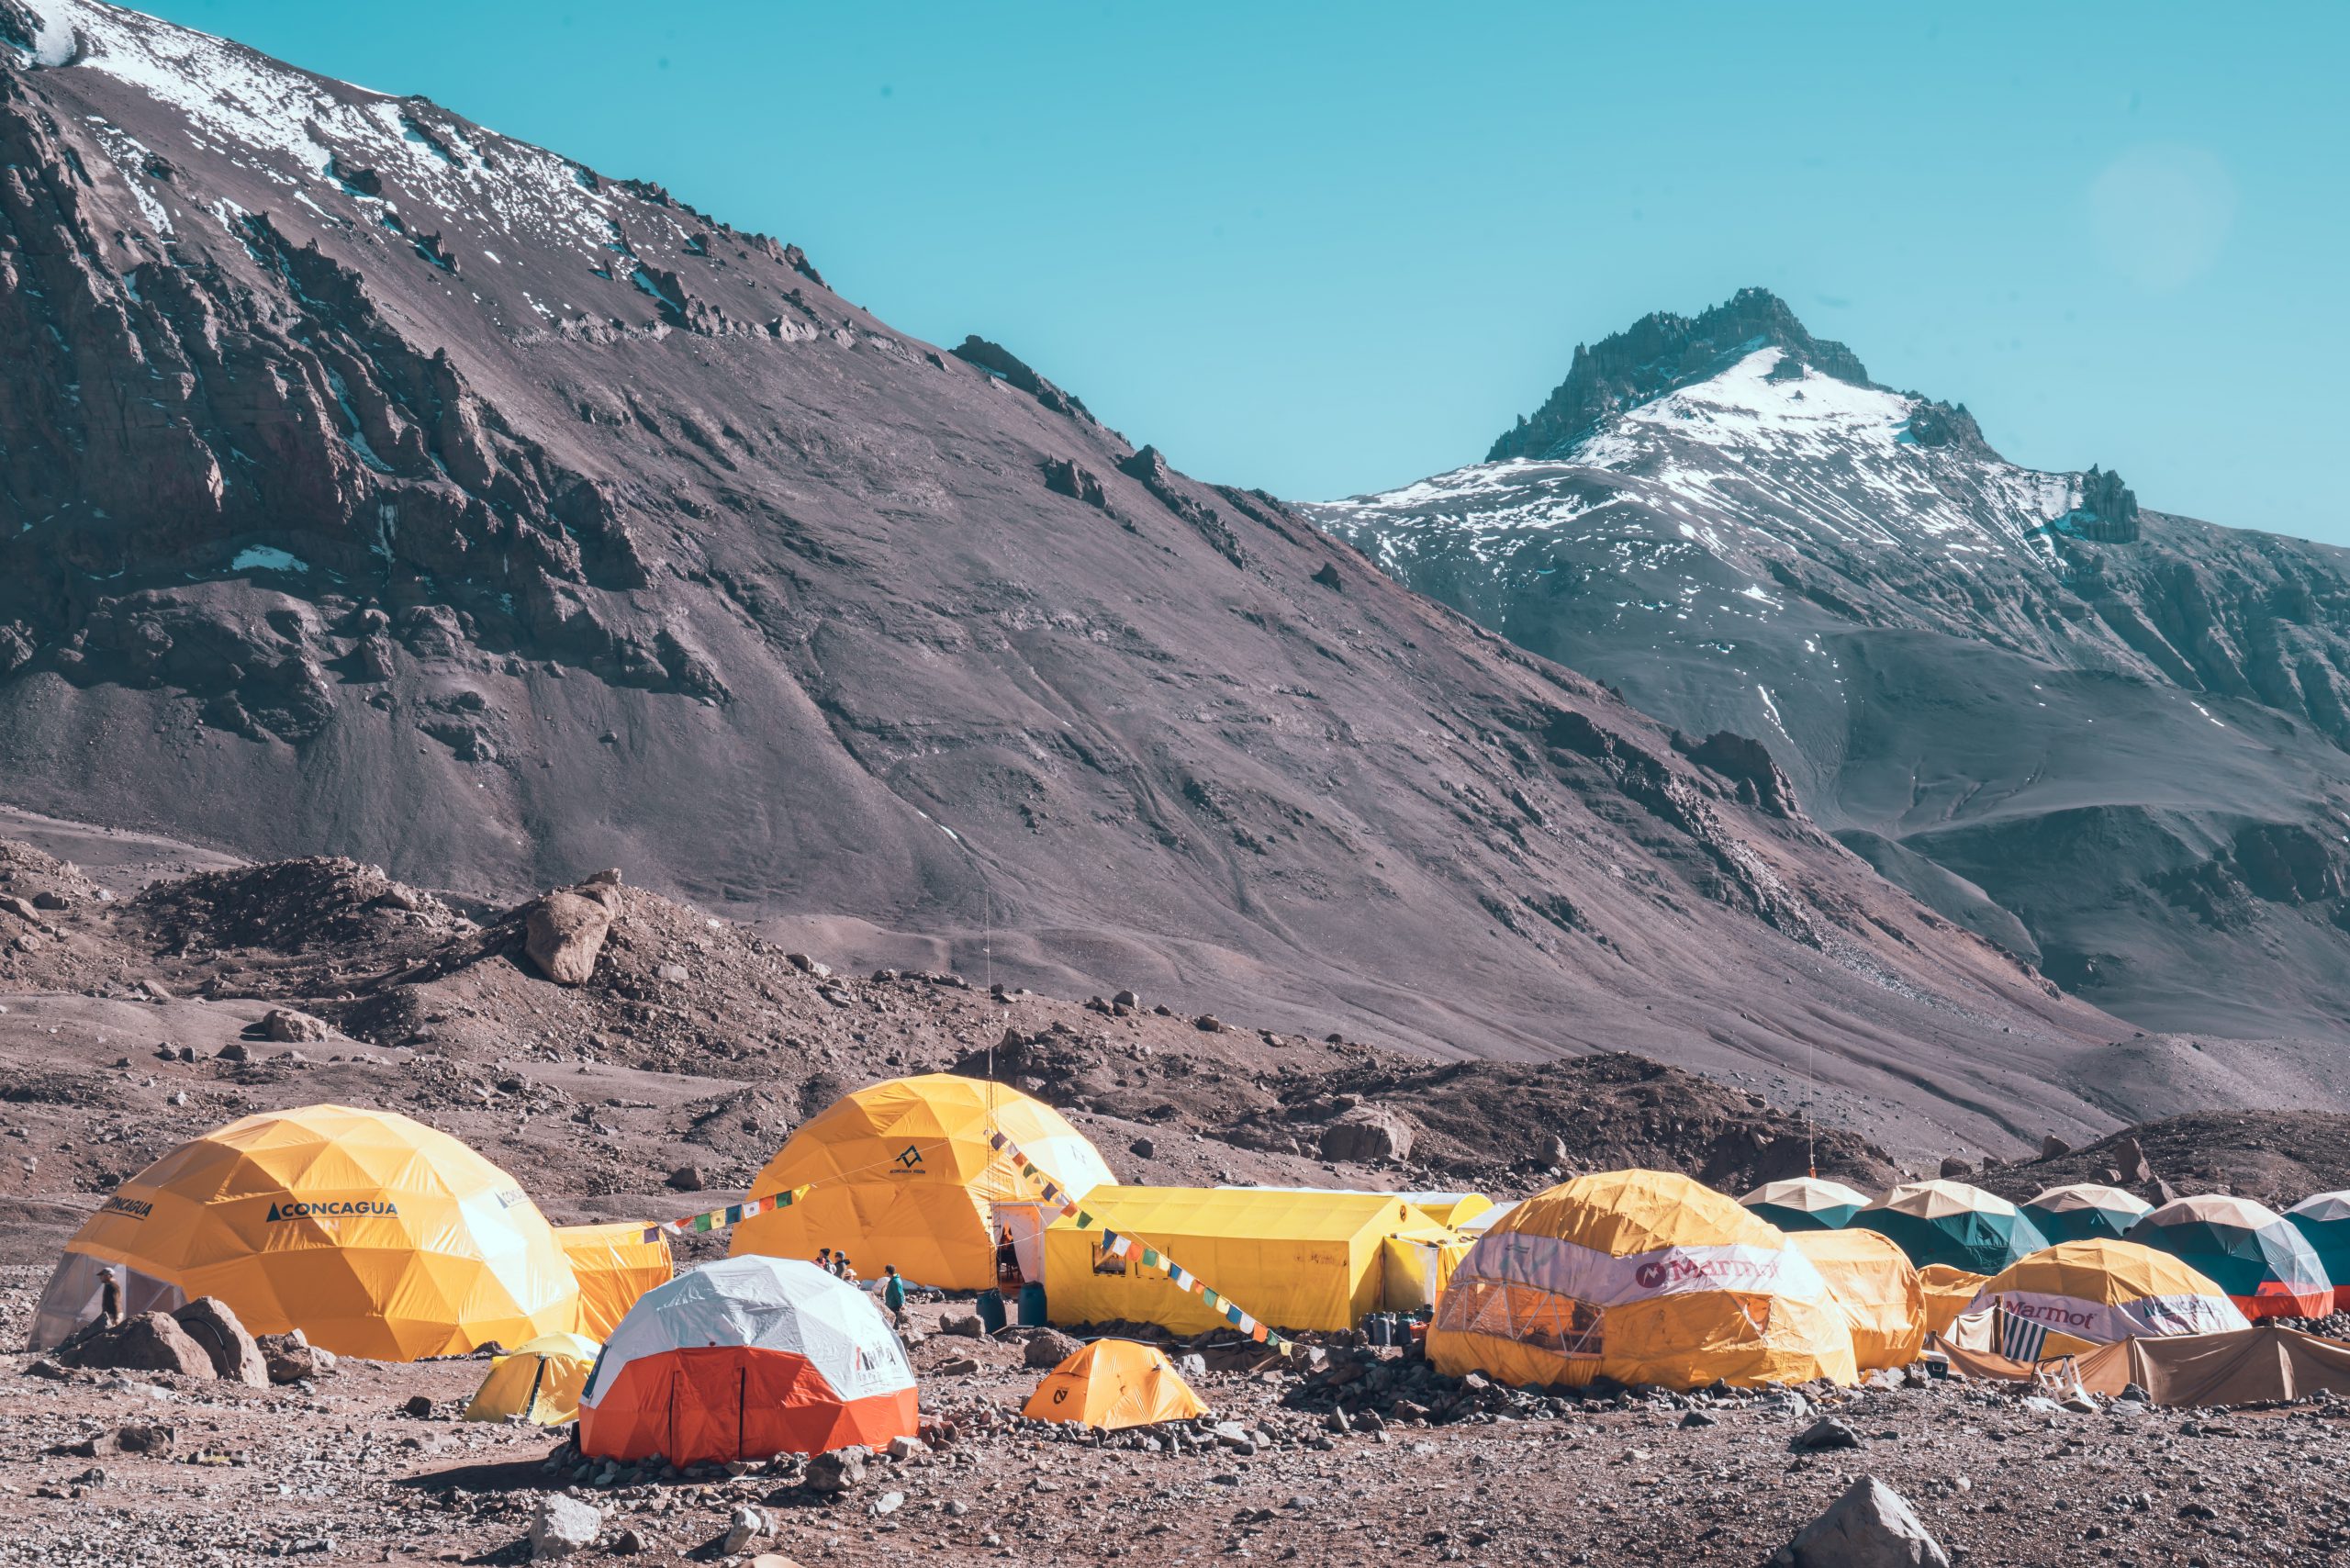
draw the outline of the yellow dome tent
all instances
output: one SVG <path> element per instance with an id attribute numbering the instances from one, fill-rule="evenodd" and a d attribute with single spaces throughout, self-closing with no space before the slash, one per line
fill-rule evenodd
<path id="1" fill-rule="evenodd" d="M 1581 1177 L 1527 1200 L 1477 1240 L 1440 1300 L 1426 1350 L 1439 1371 L 1453 1376 L 1478 1370 L 1507 1383 L 1583 1384 L 1599 1376 L 1687 1390 L 1720 1380 L 1740 1385 L 1827 1379 L 1842 1384 L 1857 1381 L 1852 1333 L 1818 1270 L 1777 1230 L 1730 1198 L 1678 1174 L 1627 1170 Z"/>
<path id="2" fill-rule="evenodd" d="M 2121 1240 L 2093 1238 L 2061 1243 L 2020 1260 L 1985 1282 L 1964 1310 L 1969 1314 L 1994 1307 L 2020 1324 L 2097 1344 L 2129 1338 L 2228 1332 L 2249 1327 L 2248 1320 L 2224 1290 L 2188 1262 L 2145 1246 Z"/>
<path id="3" fill-rule="evenodd" d="M 579 1291 L 578 1331 L 598 1341 L 606 1338 L 639 1297 L 675 1277 L 674 1260 L 666 1234 L 635 1221 L 557 1227 L 555 1234 L 577 1281 Z"/>
<path id="4" fill-rule="evenodd" d="M 301 1329 L 311 1342 L 341 1355 L 395 1361 L 470 1351 L 490 1342 L 517 1343 L 573 1326 L 578 1310 L 576 1283 L 553 1229 L 512 1177 L 457 1140 L 401 1115 L 325 1104 L 249 1116 L 180 1147 L 125 1182 L 73 1238 L 35 1315 L 34 1347 L 52 1347 L 98 1314 L 106 1275 L 120 1279 L 127 1312 L 168 1309 L 202 1295 L 220 1297 L 255 1334 Z"/>
<path id="5" fill-rule="evenodd" d="M 1844 1311 L 1851 1328 L 1856 1366 L 1862 1371 L 1904 1366 L 1919 1357 L 1927 1332 L 1924 1292 L 1918 1271 L 1896 1242 L 1874 1231 L 1815 1229 L 1786 1232 L 1788 1240 L 1818 1269 L 1837 1305 Z"/>
<path id="6" fill-rule="evenodd" d="M 1007 1087 L 946 1073 L 889 1080 L 850 1094 L 800 1128 L 753 1182 L 752 1195 L 764 1196 L 812 1183 L 812 1189 L 789 1207 L 761 1213 L 734 1227 L 730 1251 L 812 1260 L 822 1248 L 847 1252 L 862 1276 L 875 1279 L 890 1264 L 910 1282 L 953 1290 L 977 1290 L 997 1284 L 996 1245 L 1007 1225 L 1027 1249 L 1049 1215 L 1009 1159 L 988 1144 L 990 1123 L 1075 1198 L 1114 1178 L 1094 1147 L 1053 1108 Z"/>
<path id="7" fill-rule="evenodd" d="M 1937 1335 L 1945 1334 L 1958 1316 L 1964 1313 L 1989 1276 L 1975 1273 L 1946 1264 L 1930 1264 L 1919 1271 L 1925 1304 L 1925 1318 L 1928 1333 Z"/>
<path id="8" fill-rule="evenodd" d="M 1109 1338 L 1090 1343 L 1063 1361 L 1043 1379 L 1021 1409 L 1024 1418 L 1072 1423 L 1110 1430 L 1192 1418 L 1205 1413 L 1207 1407 L 1158 1348 L 1129 1339 Z"/>
<path id="9" fill-rule="evenodd" d="M 558 1425 L 576 1419 L 580 1396 L 601 1348 L 598 1341 L 575 1333 L 560 1332 L 538 1337 L 506 1355 L 493 1357 L 487 1375 L 462 1416 L 467 1421 L 498 1421 L 520 1416 L 542 1427 Z"/>

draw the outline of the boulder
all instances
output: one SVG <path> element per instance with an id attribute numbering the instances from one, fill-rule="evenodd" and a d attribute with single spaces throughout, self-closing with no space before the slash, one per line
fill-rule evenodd
<path id="1" fill-rule="evenodd" d="M 1964 1157 L 1953 1156 L 1942 1159 L 1938 1174 L 1943 1180 L 1964 1181 L 1975 1173 L 1975 1168 Z"/>
<path id="2" fill-rule="evenodd" d="M 682 1192 L 699 1192 L 705 1190 L 707 1183 L 706 1174 L 698 1165 L 689 1164 L 674 1169 L 666 1178 L 666 1185 L 673 1190 Z"/>
<path id="3" fill-rule="evenodd" d="M 939 1332 L 945 1335 L 979 1338 L 986 1336 L 983 1320 L 975 1314 L 944 1316 L 941 1320 Z"/>
<path id="4" fill-rule="evenodd" d="M 331 1352 L 310 1345 L 299 1327 L 282 1334 L 259 1336 L 255 1342 L 263 1357 L 267 1379 L 274 1383 L 286 1384 L 307 1380 L 315 1381 L 334 1370 L 335 1359 Z"/>
<path id="5" fill-rule="evenodd" d="M 223 1045 L 216 1054 L 216 1059 L 231 1062 L 243 1062 L 250 1059 L 251 1052 L 248 1047 L 240 1041 L 232 1040 Z"/>
<path id="6" fill-rule="evenodd" d="M 1044 1329 L 1029 1338 L 1023 1351 L 1024 1365 L 1030 1370 L 1050 1370 L 1082 1349 L 1077 1340 L 1055 1330 Z"/>
<path id="7" fill-rule="evenodd" d="M 584 985 L 591 977 L 610 927 L 612 913 L 603 902 L 574 891 L 559 890 L 548 893 L 531 905 L 525 918 L 524 948 L 532 963 L 548 980 L 565 986 Z"/>
<path id="8" fill-rule="evenodd" d="M 2053 1134 L 2044 1136 L 2041 1146 L 2040 1158 L 2044 1160 L 2060 1157 L 2072 1151 L 2072 1146 Z"/>
<path id="9" fill-rule="evenodd" d="M 809 1490 L 824 1495 L 838 1495 L 861 1485 L 866 1478 L 869 1451 L 861 1445 L 817 1453 L 808 1461 L 804 1484 Z"/>
<path id="10" fill-rule="evenodd" d="M 207 1350 L 214 1376 L 257 1388 L 270 1385 L 267 1361 L 252 1336 L 247 1331 L 231 1308 L 221 1299 L 204 1295 L 173 1311 L 173 1320 Z"/>
<path id="11" fill-rule="evenodd" d="M 310 1014 L 290 1008 L 275 1008 L 267 1013 L 262 1022 L 263 1034 L 271 1041 L 289 1044 L 323 1042 L 330 1038 L 332 1031 L 325 1022 Z"/>
<path id="12" fill-rule="evenodd" d="M 1797 1451 L 1823 1451 L 1860 1447 L 1860 1438 L 1850 1426 L 1833 1417 L 1822 1417 L 1815 1421 L 1794 1439 L 1791 1445 Z"/>
<path id="13" fill-rule="evenodd" d="M 601 1527 L 602 1518 L 599 1509 L 559 1493 L 541 1497 L 527 1535 L 532 1561 L 562 1558 L 585 1550 L 594 1542 Z"/>
<path id="14" fill-rule="evenodd" d="M 1156 1151 L 1155 1140 L 1147 1137 L 1134 1138 L 1129 1145 L 1129 1151 L 1137 1158 L 1146 1159 L 1154 1158 Z"/>
<path id="15" fill-rule="evenodd" d="M 206 1349 L 167 1313 L 150 1312 L 131 1316 L 116 1327 L 97 1327 L 63 1349 L 71 1352 L 73 1364 L 87 1368 L 167 1372 L 202 1380 L 214 1377 L 213 1362 Z"/>
<path id="16" fill-rule="evenodd" d="M 741 1554 L 751 1542 L 768 1532 L 767 1521 L 759 1510 L 745 1505 L 736 1506 L 730 1518 L 729 1528 L 722 1544 L 722 1553 L 730 1556 Z"/>
<path id="17" fill-rule="evenodd" d="M 1948 1568 L 1951 1560 L 1902 1496 L 1875 1477 L 1865 1475 L 1857 1479 L 1830 1507 L 1798 1532 L 1785 1556 L 1795 1568 Z"/>
<path id="18" fill-rule="evenodd" d="M 1413 1125 L 1400 1114 L 1381 1106 L 1360 1106 L 1344 1114 L 1325 1129 L 1319 1145 L 1322 1159 L 1337 1161 L 1401 1160 L 1409 1157 L 1416 1135 Z"/>

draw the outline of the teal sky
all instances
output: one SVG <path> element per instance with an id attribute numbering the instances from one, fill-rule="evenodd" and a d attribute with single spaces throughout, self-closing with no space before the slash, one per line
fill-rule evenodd
<path id="1" fill-rule="evenodd" d="M 2118 466 L 2150 507 L 2350 543 L 2340 464 L 2350 419 L 2350 118 L 2340 84 L 2350 6 L 1557 5 L 801 5 L 799 0 L 325 5 L 314 0 L 158 0 L 151 8 L 329 74 L 436 101 L 615 174 L 653 178 L 716 217 L 802 244 L 836 287 L 903 330 L 948 344 L 973 330 L 1002 342 L 1195 475 L 1313 499 L 1388 486 L 1471 461 L 1561 377 L 1572 349 L 1658 308 L 1691 312 L 1752 283 L 1781 292 L 1816 332 L 1849 342 L 1879 380 L 1969 405 L 2008 456 L 2046 467 Z"/>

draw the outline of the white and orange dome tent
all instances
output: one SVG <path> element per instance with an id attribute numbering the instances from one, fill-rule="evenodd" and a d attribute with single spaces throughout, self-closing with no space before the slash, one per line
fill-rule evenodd
<path id="1" fill-rule="evenodd" d="M 780 1452 L 812 1453 L 852 1445 L 884 1446 L 894 1437 L 917 1435 L 916 1384 L 902 1347 L 873 1299 L 809 1262 L 741 1255 L 698 1268 L 641 1296 L 612 1333 L 579 1401 L 579 1448 L 585 1455 L 632 1462 L 657 1453 L 677 1465 L 766 1459 Z"/>

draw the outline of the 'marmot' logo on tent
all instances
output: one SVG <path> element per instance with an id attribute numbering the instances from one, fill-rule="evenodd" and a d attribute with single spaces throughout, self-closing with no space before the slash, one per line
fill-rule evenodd
<path id="1" fill-rule="evenodd" d="M 395 1203 L 378 1200 L 332 1200 L 313 1203 L 298 1202 L 273 1203 L 267 1216 L 268 1222 L 306 1218 L 324 1218 L 396 1216 L 398 1212 Z"/>
<path id="2" fill-rule="evenodd" d="M 495 1195 L 503 1209 L 509 1209 L 518 1204 L 528 1204 L 531 1201 L 527 1194 L 520 1189 L 507 1189 L 498 1192 Z"/>
<path id="3" fill-rule="evenodd" d="M 1639 1288 L 1652 1290 L 1667 1285 L 1701 1282 L 1723 1287 L 1759 1286 L 1774 1281 L 1778 1271 L 1775 1260 L 1676 1256 L 1645 1262 L 1638 1267 L 1635 1277 Z"/>
<path id="4" fill-rule="evenodd" d="M 118 1195 L 110 1198 L 101 1208 L 101 1213 L 120 1215 L 138 1220 L 144 1220 L 151 1215 L 151 1204 L 147 1201 Z"/>

